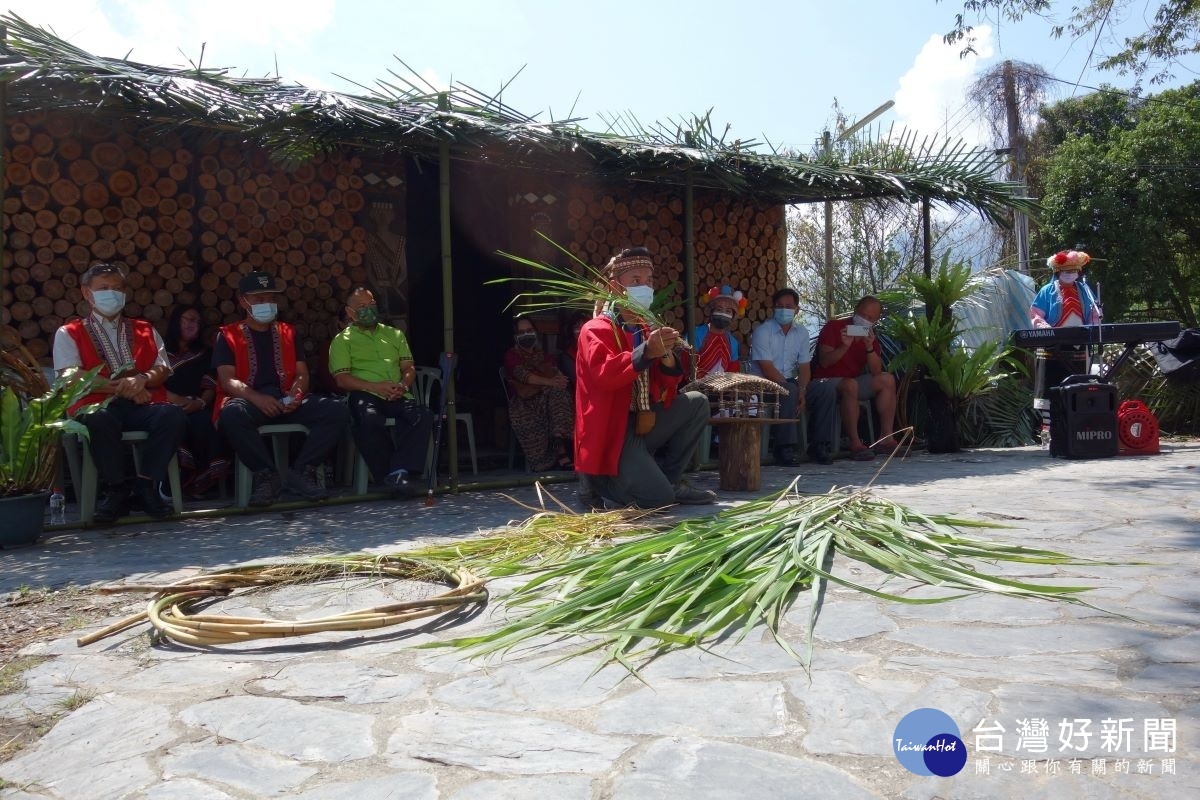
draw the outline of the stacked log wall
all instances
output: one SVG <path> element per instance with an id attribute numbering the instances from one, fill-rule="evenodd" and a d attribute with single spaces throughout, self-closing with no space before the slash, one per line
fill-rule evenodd
<path id="1" fill-rule="evenodd" d="M 770 296 L 780 287 L 784 271 L 782 239 L 786 236 L 783 206 L 749 202 L 712 192 L 696 192 L 694 205 L 695 291 L 697 298 L 714 285 L 728 284 L 748 296 L 747 314 L 736 320 L 734 330 L 744 344 L 748 344 L 752 328 L 772 315 Z M 645 246 L 656 259 L 658 289 L 673 281 L 676 285 L 674 300 L 680 304 L 666 314 L 669 323 L 682 329 L 684 320 L 684 205 L 681 193 L 656 192 L 645 189 L 614 190 L 579 187 L 569 190 L 567 206 L 568 250 L 586 263 L 598 268 L 624 247 Z M 704 311 L 698 305 L 696 313 L 697 324 L 705 320 Z"/>
<path id="2" fill-rule="evenodd" d="M 359 158 L 346 154 L 323 156 L 291 170 L 272 164 L 264 152 L 223 136 L 186 137 L 178 132 L 164 134 L 105 117 L 59 114 L 27 114 L 11 118 L 7 125 L 3 211 L 5 279 L 0 323 L 14 325 L 35 357 L 47 358 L 55 330 L 68 318 L 87 313 L 78 277 L 93 263 L 109 260 L 129 268 L 127 314 L 149 319 L 161 329 L 175 304 L 197 304 L 210 328 L 240 317 L 235 288 L 241 275 L 259 269 L 275 274 L 285 288 L 285 314 L 311 349 L 337 332 L 342 291 L 367 278 L 363 263 L 368 236 L 354 216 L 364 207 Z"/>

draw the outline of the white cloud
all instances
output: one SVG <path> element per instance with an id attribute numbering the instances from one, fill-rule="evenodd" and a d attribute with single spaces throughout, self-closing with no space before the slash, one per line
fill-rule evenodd
<path id="1" fill-rule="evenodd" d="M 183 0 L 40 0 L 10 0 L 8 9 L 36 25 L 52 28 L 60 37 L 99 56 L 124 57 L 128 52 L 131 60 L 156 65 L 175 66 L 199 59 L 203 43 L 205 66 L 244 68 L 252 75 L 273 74 L 277 57 L 283 74 L 291 52 L 306 50 L 313 39 L 332 23 L 335 0 L 207 0 L 202 3 Z"/>
<path id="2" fill-rule="evenodd" d="M 899 80 L 900 87 L 895 96 L 895 113 L 899 123 L 922 134 L 948 134 L 972 144 L 984 144 L 987 140 L 987 132 L 977 113 L 964 106 L 967 87 L 975 79 L 981 61 L 985 61 L 993 56 L 992 28 L 982 24 L 974 29 L 976 54 L 959 58 L 960 46 L 945 44 L 939 35 L 931 36 L 916 57 L 912 66 Z"/>

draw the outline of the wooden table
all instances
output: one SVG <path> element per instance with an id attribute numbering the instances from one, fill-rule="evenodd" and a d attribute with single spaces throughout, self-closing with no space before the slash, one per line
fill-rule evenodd
<path id="1" fill-rule="evenodd" d="M 761 450 L 762 425 L 793 423 L 798 420 L 790 419 L 747 417 L 713 417 L 709 423 L 721 430 L 719 445 L 719 465 L 720 489 L 726 491 L 756 491 L 760 488 L 761 476 L 760 450 Z"/>

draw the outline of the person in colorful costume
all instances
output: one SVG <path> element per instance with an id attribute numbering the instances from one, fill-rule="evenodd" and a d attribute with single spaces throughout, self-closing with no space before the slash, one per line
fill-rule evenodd
<path id="1" fill-rule="evenodd" d="M 513 429 L 531 471 L 539 472 L 551 469 L 575 471 L 571 455 L 575 422 L 573 397 L 569 388 L 570 382 L 540 345 L 538 331 L 530 319 L 522 317 L 514 320 L 514 346 L 506 352 L 503 361 L 504 379 L 507 383 L 509 414 Z"/>
<path id="2" fill-rule="evenodd" d="M 86 318 L 72 320 L 57 329 L 53 346 L 54 369 L 61 375 L 100 367 L 98 376 L 109 379 L 71 407 L 70 413 L 89 430 L 89 447 L 98 472 L 100 490 L 93 517 L 96 523 L 109 524 L 129 513 L 130 487 L 125 469 L 125 454 L 120 442 L 126 430 L 146 431 L 150 436 L 141 446 L 141 469 L 132 486 L 148 515 L 158 519 L 169 515 L 172 509 L 158 493 L 158 484 L 166 478 L 167 467 L 185 432 L 186 414 L 168 401 L 163 385 L 171 372 L 162 338 L 148 321 L 122 316 L 126 300 L 124 271 L 116 265 L 102 263 L 91 266 L 80 278 L 81 290 L 92 311 Z M 93 405 L 107 400 L 108 404 L 100 409 Z"/>
<path id="3" fill-rule="evenodd" d="M 219 380 L 213 419 L 243 463 L 254 473 L 251 506 L 266 506 L 277 500 L 283 486 L 306 499 L 318 500 L 328 496 L 316 479 L 315 468 L 343 436 L 348 417 L 346 404 L 334 398 L 309 395 L 309 371 L 297 354 L 303 351 L 290 324 L 276 321 L 278 288 L 272 276 L 261 271 L 247 274 L 239 283 L 239 302 L 246 314 L 246 319 L 222 327 L 214 345 L 213 362 Z M 278 472 L 257 427 L 272 422 L 299 424 L 308 427 L 308 434 L 292 468 L 280 464 Z"/>
<path id="4" fill-rule="evenodd" d="M 1052 280 L 1039 290 L 1029 309 L 1031 324 L 1036 328 L 1055 328 L 1099 324 L 1102 318 L 1102 310 L 1090 287 L 1082 279 L 1082 271 L 1091 261 L 1090 255 L 1081 250 L 1063 250 L 1049 257 L 1046 262 L 1053 272 Z M 1035 367 L 1034 407 L 1046 428 L 1050 426 L 1050 413 L 1047 388 L 1056 385 L 1070 375 L 1088 372 L 1088 358 L 1086 346 L 1059 346 L 1039 350 Z"/>
<path id="5" fill-rule="evenodd" d="M 875 452 L 890 453 L 898 446 L 893 437 L 897 397 L 895 376 L 883 370 L 879 344 L 873 331 L 882 314 L 882 303 L 874 296 L 865 296 L 857 302 L 853 318 L 831 320 L 824 325 L 818 337 L 817 364 L 813 371 L 814 384 L 835 386 L 842 427 L 849 440 L 852 459 L 863 461 L 873 460 Z M 879 417 L 881 440 L 872 447 L 860 440 L 858 432 L 859 401 L 872 399 Z M 850 324 L 866 329 L 866 336 L 852 335 L 849 329 Z M 823 429 L 834 424 L 823 419 L 815 423 Z"/>
<path id="6" fill-rule="evenodd" d="M 417 400 L 412 390 L 416 377 L 416 369 L 407 339 L 401 330 L 379 322 L 378 308 L 374 294 L 362 285 L 351 290 L 346 299 L 345 311 L 351 323 L 332 340 L 329 349 L 329 369 L 338 388 L 348 393 L 348 405 L 356 444 L 373 477 L 390 491 L 402 494 L 416 493 L 421 488 L 407 480 L 423 472 L 435 415 Z M 394 428 L 386 427 L 387 419 L 394 419 Z"/>
<path id="7" fill-rule="evenodd" d="M 1047 259 L 1047 265 L 1054 271 L 1053 279 L 1039 290 L 1030 308 L 1030 318 L 1034 327 L 1051 328 L 1099 324 L 1102 318 L 1102 311 L 1090 287 L 1081 278 L 1083 268 L 1090 263 L 1090 256 L 1085 252 L 1077 250 L 1059 252 Z"/>
<path id="8" fill-rule="evenodd" d="M 713 372 L 740 372 L 739 343 L 730 330 L 735 317 L 745 317 L 747 300 L 741 291 L 735 291 L 728 285 L 713 287 L 700 298 L 700 303 L 707 306 L 708 322 L 697 326 L 695 338 L 697 377 L 702 378 Z"/>
<path id="9" fill-rule="evenodd" d="M 682 477 L 709 417 L 709 401 L 702 392 L 678 393 L 679 386 L 691 377 L 691 355 L 681 344 L 679 331 L 669 327 L 650 328 L 627 306 L 606 310 L 583 325 L 579 336 L 576 366 L 575 466 L 581 480 L 581 496 L 585 504 L 658 508 L 676 503 L 697 504 L 714 502 L 716 494 L 691 486 Z M 654 263 L 645 247 L 628 248 L 610 260 L 604 270 L 612 294 L 625 296 L 630 303 L 648 309 L 653 297 Z M 665 447 L 662 467 L 655 461 L 654 452 Z"/>

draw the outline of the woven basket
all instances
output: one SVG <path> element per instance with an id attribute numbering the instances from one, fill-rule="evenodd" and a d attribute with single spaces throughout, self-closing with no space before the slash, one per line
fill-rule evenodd
<path id="1" fill-rule="evenodd" d="M 737 373 L 719 373 L 706 376 L 683 387 L 683 391 L 702 391 L 709 399 L 713 417 L 755 417 L 767 419 L 779 418 L 780 398 L 789 394 L 787 389 L 765 378 Z"/>

